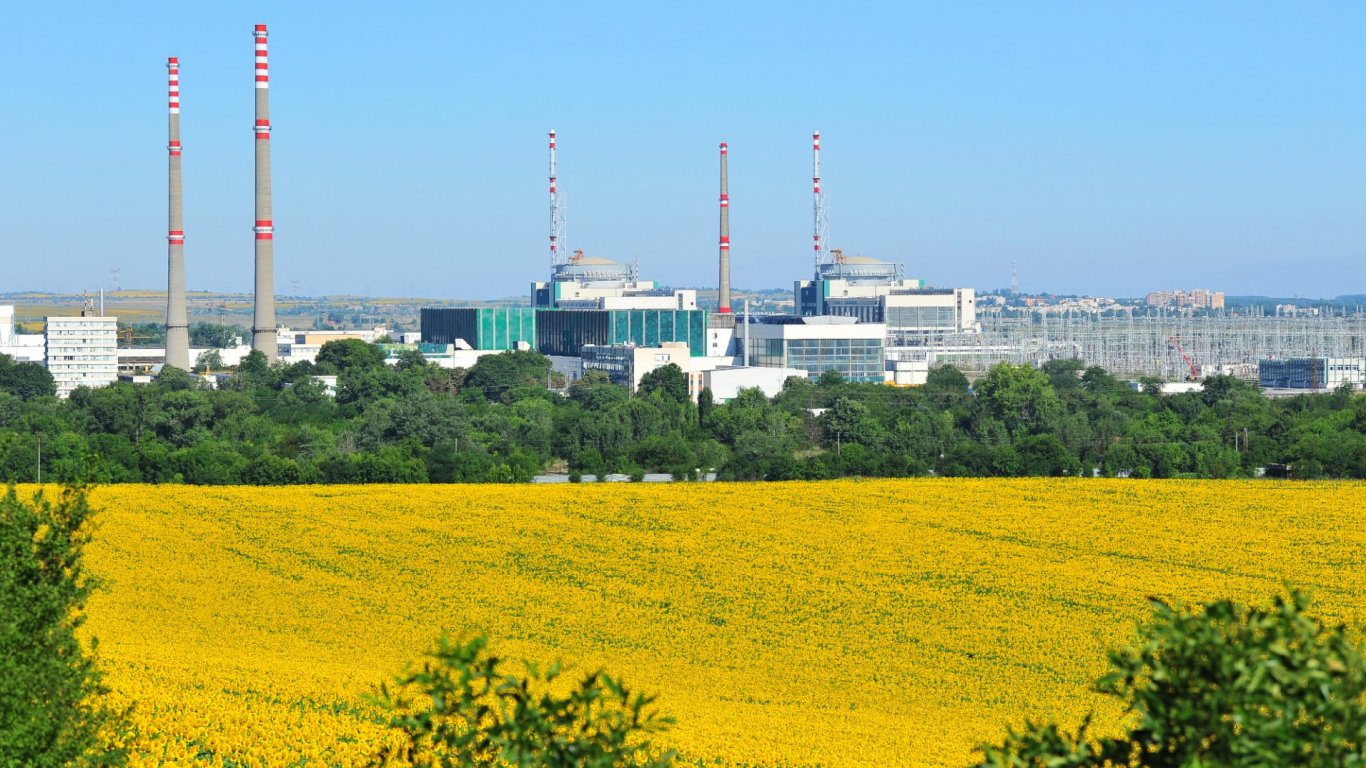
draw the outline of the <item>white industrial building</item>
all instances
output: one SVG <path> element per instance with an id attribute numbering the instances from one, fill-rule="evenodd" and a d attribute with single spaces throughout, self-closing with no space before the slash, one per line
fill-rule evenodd
<path id="1" fill-rule="evenodd" d="M 0 353 L 9 356 L 17 362 L 26 362 L 42 364 L 45 362 L 45 343 L 43 334 L 20 334 L 16 332 L 15 307 L 11 305 L 0 305 Z"/>
<path id="2" fill-rule="evenodd" d="M 65 398 L 78 387 L 101 387 L 114 383 L 118 377 L 117 317 L 111 316 L 96 316 L 92 314 L 73 317 L 47 317 L 45 337 L 47 367 L 55 382 L 58 397 Z"/>
<path id="3" fill-rule="evenodd" d="M 849 381 L 864 382 L 882 382 L 886 379 L 884 345 L 887 332 L 884 324 L 861 322 L 852 317 L 834 316 L 805 317 L 785 316 L 767 316 L 745 323 L 742 317 L 737 340 L 742 349 L 741 362 L 748 366 L 799 369 L 806 371 L 810 378 L 816 378 L 828 371 L 835 371 Z"/>
<path id="4" fill-rule="evenodd" d="M 846 316 L 870 323 L 882 323 L 887 329 L 886 345 L 888 349 L 942 345 L 950 338 L 959 334 L 980 332 L 980 325 L 977 320 L 975 290 L 971 288 L 940 289 L 927 287 L 922 280 L 905 278 L 900 265 L 860 256 L 845 256 L 835 249 L 831 261 L 819 264 L 814 279 L 794 283 L 794 297 L 797 313 L 802 316 Z"/>

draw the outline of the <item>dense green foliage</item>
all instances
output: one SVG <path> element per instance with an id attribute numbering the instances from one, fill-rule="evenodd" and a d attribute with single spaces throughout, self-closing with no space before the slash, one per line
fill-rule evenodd
<path id="1" fill-rule="evenodd" d="M 553 692 L 563 671 L 558 663 L 544 670 L 527 663 L 525 677 L 503 672 L 501 659 L 488 653 L 483 638 L 453 644 L 444 638 L 422 667 L 397 679 L 392 689 L 384 685 L 373 701 L 394 713 L 390 723 L 406 736 L 402 748 L 381 753 L 375 763 L 450 768 L 493 766 L 519 766 L 527 768 L 612 768 L 621 767 L 665 768 L 673 763 L 673 753 L 653 748 L 648 737 L 665 730 L 673 722 L 650 709 L 654 698 L 629 692 L 621 682 L 600 671 L 588 674 L 563 695 Z"/>
<path id="2" fill-rule="evenodd" d="M 100 703 L 100 674 L 75 635 L 84 620 L 84 607 L 93 587 L 83 568 L 82 550 L 89 537 L 90 509 L 83 488 L 69 488 L 55 501 L 40 495 L 28 502 L 20 499 L 12 485 L 0 500 L 0 766 L 52 767 L 74 765 L 121 765 L 123 756 L 100 743 L 101 730 L 114 728 L 119 718 Z"/>
<path id="3" fill-rule="evenodd" d="M 412 350 L 388 365 L 380 348 L 351 339 L 326 344 L 315 363 L 269 365 L 260 353 L 251 353 L 217 391 L 204 389 L 187 373 L 168 367 L 154 384 L 77 390 L 67 401 L 55 399 L 45 370 L 0 359 L 0 479 L 29 482 L 37 477 L 40 456 L 44 478 L 163 483 L 520 482 L 546 470 L 586 474 L 663 472 L 684 478 L 715 469 L 723 479 L 816 479 L 850 475 L 1047 476 L 1102 474 L 1141 477 L 1238 477 L 1289 464 L 1295 477 L 1366 478 L 1366 398 L 1346 391 L 1268 400 L 1252 385 L 1227 377 L 1209 378 L 1203 392 L 1161 396 L 1152 385 L 1138 390 L 1098 368 L 1085 368 L 1077 361 L 1050 361 L 1040 369 L 1000 364 L 973 385 L 952 366 L 933 369 L 924 387 L 902 388 L 846 382 L 832 372 L 815 380 L 793 379 L 771 400 L 753 389 L 722 405 L 705 392 L 691 403 L 684 373 L 670 365 L 646 375 L 634 396 L 594 371 L 564 389 L 545 356 L 521 351 L 483 357 L 469 370 L 439 368 Z M 338 375 L 336 397 L 315 377 Z"/>
<path id="4" fill-rule="evenodd" d="M 1001 745 L 984 747 L 985 766 L 1056 768 L 1105 765 L 1186 768 L 1198 766 L 1356 766 L 1366 764 L 1366 661 L 1341 626 L 1329 630 L 1306 614 L 1308 599 L 1294 592 L 1288 599 L 1277 598 L 1270 608 L 1249 608 L 1221 600 L 1189 613 L 1158 603 L 1155 621 L 1143 628 L 1136 643 L 1110 654 L 1111 673 L 1099 680 L 1098 691 L 1124 702 L 1134 722 L 1123 738 L 1093 738 L 1084 722 L 1074 734 L 1052 725 L 1027 724 L 1022 731 L 1011 730 Z"/>

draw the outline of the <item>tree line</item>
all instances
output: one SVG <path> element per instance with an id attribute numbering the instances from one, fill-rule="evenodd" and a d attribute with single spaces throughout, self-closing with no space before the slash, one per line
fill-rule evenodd
<path id="1" fill-rule="evenodd" d="M 82 388 L 60 401 L 45 368 L 0 357 L 0 480 L 56 480 L 214 484 L 524 482 L 545 471 L 583 474 L 665 472 L 684 480 L 712 470 L 723 480 L 821 479 L 848 476 L 1085 476 L 1225 478 L 1287 473 L 1298 478 L 1366 478 L 1366 398 L 1349 390 L 1269 400 L 1254 385 L 1229 377 L 1208 377 L 1201 392 L 1162 395 L 1155 380 L 1135 386 L 1077 360 L 1051 360 L 1039 368 L 1000 364 L 974 383 L 952 366 L 936 367 L 921 388 L 847 382 L 833 372 L 812 380 L 792 378 L 774 398 L 750 389 L 721 404 L 705 389 L 693 403 L 685 374 L 672 364 L 646 375 L 634 394 L 593 370 L 566 386 L 540 353 L 518 351 L 483 357 L 469 369 L 444 369 L 409 350 L 392 366 L 381 347 L 349 339 L 327 343 L 314 363 L 271 364 L 254 352 L 214 390 L 180 369 L 165 368 L 153 384 Z M 337 376 L 335 397 L 318 377 Z"/>

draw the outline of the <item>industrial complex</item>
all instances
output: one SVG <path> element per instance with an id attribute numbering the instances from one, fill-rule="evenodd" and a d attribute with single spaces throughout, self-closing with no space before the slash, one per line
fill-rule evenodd
<path id="1" fill-rule="evenodd" d="M 310 361 L 329 338 L 386 339 L 392 356 L 404 348 L 417 349 L 438 365 L 466 368 L 481 356 L 513 350 L 538 350 L 571 380 L 595 368 L 632 389 L 649 370 L 672 363 L 685 372 L 694 397 L 705 387 L 722 401 L 751 386 L 775 394 L 789 376 L 817 377 L 833 370 L 846 380 L 908 386 L 923 384 L 931 367 L 951 362 L 973 375 L 999 362 L 1038 364 L 1047 359 L 1076 358 L 1123 376 L 1194 380 L 1213 374 L 1236 375 L 1276 389 L 1324 389 L 1345 384 L 1366 387 L 1366 318 L 1249 318 L 1223 315 L 1224 294 L 1207 290 L 1156 292 L 1145 297 L 1149 306 L 1218 312 L 1206 315 L 1116 316 L 1080 303 L 1076 314 L 1008 317 L 979 305 L 974 288 L 932 286 L 907 274 L 903 264 L 831 249 L 821 170 L 821 134 L 812 133 L 812 261 L 808 278 L 793 280 L 790 314 L 750 313 L 747 302 L 732 306 L 728 143 L 719 143 L 717 305 L 699 306 L 698 289 L 669 289 L 641 276 L 640 265 L 568 248 L 557 160 L 557 133 L 549 131 L 549 267 L 547 279 L 531 282 L 526 303 L 519 306 L 431 307 L 420 310 L 420 331 L 392 341 L 382 329 L 344 332 L 296 331 L 277 327 L 275 309 L 267 25 L 254 25 L 254 303 L 249 342 L 220 356 L 236 361 L 252 348 L 273 361 Z M 44 336 L 16 334 L 12 308 L 0 307 L 0 353 L 47 364 L 63 397 L 78 386 L 103 386 L 140 363 L 189 369 L 194 361 L 188 331 L 180 117 L 180 58 L 168 57 L 168 193 L 166 343 L 161 355 L 117 349 L 117 320 L 87 306 L 79 317 L 49 317 Z"/>

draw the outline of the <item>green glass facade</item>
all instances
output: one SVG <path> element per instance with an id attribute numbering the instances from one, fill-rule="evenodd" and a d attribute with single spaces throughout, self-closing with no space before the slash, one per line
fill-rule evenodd
<path id="1" fill-rule="evenodd" d="M 668 342 L 682 342 L 688 345 L 691 356 L 697 357 L 706 355 L 707 316 L 703 310 L 667 310 L 645 309 L 617 310 L 546 310 L 537 312 L 537 349 L 544 354 L 559 356 L 578 356 L 584 345 L 632 344 L 638 346 L 656 346 Z"/>
<path id="2" fill-rule="evenodd" d="M 424 343 L 445 345 L 455 343 L 456 339 L 462 339 L 475 349 L 500 351 L 515 349 L 518 342 L 524 342 L 534 347 L 536 342 L 536 311 L 529 307 L 486 307 L 482 308 L 423 308 L 420 313 L 421 337 Z"/>

